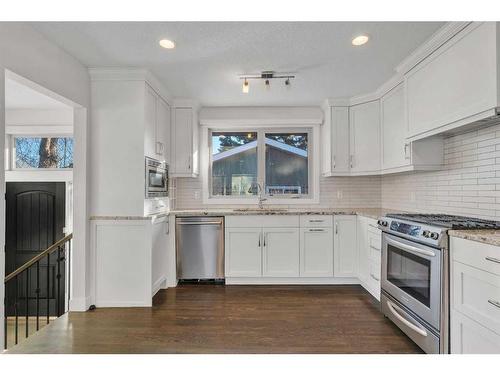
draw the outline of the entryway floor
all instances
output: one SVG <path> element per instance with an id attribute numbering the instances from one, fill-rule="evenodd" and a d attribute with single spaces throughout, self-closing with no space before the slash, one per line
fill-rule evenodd
<path id="1" fill-rule="evenodd" d="M 419 348 L 379 311 L 379 304 L 361 286 L 238 286 L 185 285 L 160 291 L 155 297 L 153 308 L 102 308 L 82 313 L 74 312 L 64 315 L 17 346 L 13 347 L 8 353 L 332 353 L 422 353 Z"/>

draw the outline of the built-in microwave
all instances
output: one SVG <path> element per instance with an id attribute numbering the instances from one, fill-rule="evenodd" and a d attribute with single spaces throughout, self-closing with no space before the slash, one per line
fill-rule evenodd
<path id="1" fill-rule="evenodd" d="M 168 187 L 169 183 L 168 178 L 168 166 L 165 162 L 161 162 L 152 158 L 146 157 L 145 160 L 145 197 L 147 198 L 168 197 Z"/>

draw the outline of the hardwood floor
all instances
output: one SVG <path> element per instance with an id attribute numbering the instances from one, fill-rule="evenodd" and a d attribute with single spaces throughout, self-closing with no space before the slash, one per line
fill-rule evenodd
<path id="1" fill-rule="evenodd" d="M 153 308 L 103 308 L 87 312 L 66 314 L 19 345 L 7 351 L 11 353 L 421 353 L 420 349 L 394 325 L 380 313 L 378 304 L 361 286 L 233 286 L 188 285 L 161 291 L 155 297 Z"/>

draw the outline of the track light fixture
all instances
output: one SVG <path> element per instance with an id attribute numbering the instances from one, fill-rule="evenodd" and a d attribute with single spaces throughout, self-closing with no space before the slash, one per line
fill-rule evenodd
<path id="1" fill-rule="evenodd" d="M 263 71 L 259 74 L 250 74 L 240 75 L 240 79 L 244 80 L 242 88 L 243 93 L 249 93 L 249 80 L 252 79 L 260 80 L 264 80 L 265 85 L 266 89 L 270 89 L 270 81 L 273 79 L 285 79 L 284 83 L 286 88 L 291 88 L 291 79 L 295 79 L 295 75 L 288 73 L 279 73 L 272 71 Z"/>

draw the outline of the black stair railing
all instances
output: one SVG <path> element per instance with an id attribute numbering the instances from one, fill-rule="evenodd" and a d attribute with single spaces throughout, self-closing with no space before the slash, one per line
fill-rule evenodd
<path id="1" fill-rule="evenodd" d="M 45 304 L 46 314 L 42 319 L 46 317 L 46 324 L 49 324 L 51 316 L 59 317 L 69 310 L 71 270 L 71 246 L 73 234 L 69 234 L 56 242 L 45 250 L 5 277 L 4 282 L 5 287 L 4 314 L 4 349 L 8 349 L 9 327 L 8 320 L 14 318 L 14 344 L 17 345 L 19 341 L 19 322 L 22 318 L 19 313 L 22 306 L 22 300 L 20 293 L 24 292 L 25 306 L 24 304 L 25 331 L 24 333 L 26 338 L 30 335 L 29 322 L 32 313 L 36 318 L 36 331 L 40 330 L 40 320 L 41 285 L 45 284 L 46 288 Z M 61 293 L 64 287 L 61 283 L 63 275 L 61 270 L 67 268 L 67 306 L 64 301 L 65 295 Z M 34 275 L 35 289 L 34 288 L 35 297 L 34 305 L 30 310 L 30 290 L 33 280 L 31 279 Z M 51 278 L 50 265 L 56 255 L 54 271 Z M 55 302 L 52 316 L 51 313 L 51 294 L 54 298 Z M 45 262 L 46 268 L 46 272 L 42 272 L 40 265 Z M 25 289 L 23 292 L 19 286 L 24 281 L 25 285 Z M 7 291 L 10 291 L 8 299 Z"/>

